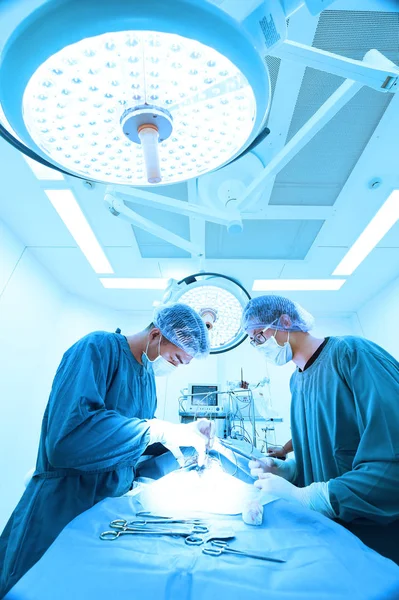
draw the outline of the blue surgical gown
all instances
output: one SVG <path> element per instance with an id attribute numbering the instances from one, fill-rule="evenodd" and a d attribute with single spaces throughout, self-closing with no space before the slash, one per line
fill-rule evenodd
<path id="1" fill-rule="evenodd" d="M 123 495 L 131 488 L 134 477 L 134 467 L 149 443 L 149 427 L 145 419 L 153 418 L 156 408 L 156 394 L 154 374 L 136 361 L 124 336 L 105 332 L 95 332 L 84 337 L 66 352 L 57 371 L 43 419 L 39 449 L 35 473 L 0 537 L 0 598 L 44 553 L 64 527 L 78 515 L 106 497 Z"/>
<path id="2" fill-rule="evenodd" d="M 298 370 L 293 374 L 290 384 L 292 397 L 291 412 L 292 439 L 297 465 L 298 477 L 297 484 L 301 487 L 316 482 L 329 482 L 330 501 L 338 519 L 362 539 L 366 544 L 395 560 L 399 561 L 399 364 L 391 355 L 374 343 L 359 337 L 347 336 L 329 338 L 326 345 L 314 363 L 302 372 Z M 392 539 L 391 550 L 388 538 Z"/>

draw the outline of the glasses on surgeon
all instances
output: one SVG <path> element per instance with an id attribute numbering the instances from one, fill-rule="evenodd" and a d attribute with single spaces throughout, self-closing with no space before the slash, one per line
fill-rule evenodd
<path id="1" fill-rule="evenodd" d="M 250 344 L 255 347 L 261 345 L 267 341 L 267 339 L 264 334 L 264 332 L 269 328 L 265 328 L 260 332 L 254 335 L 254 337 L 250 340 Z"/>
<path id="2" fill-rule="evenodd" d="M 250 340 L 250 344 L 255 347 L 261 345 L 267 341 L 267 339 L 264 333 L 267 329 L 271 328 L 277 321 L 278 323 L 278 319 L 275 320 L 261 331 L 254 335 L 252 339 Z"/>

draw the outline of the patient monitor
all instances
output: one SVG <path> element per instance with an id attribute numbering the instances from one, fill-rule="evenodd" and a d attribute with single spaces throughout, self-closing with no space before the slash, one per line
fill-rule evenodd
<path id="1" fill-rule="evenodd" d="M 185 397 L 185 403 L 184 412 L 188 415 L 206 415 L 221 416 L 225 414 L 222 395 L 218 393 L 219 389 L 217 384 L 199 384 L 193 383 L 188 386 L 187 394 Z"/>

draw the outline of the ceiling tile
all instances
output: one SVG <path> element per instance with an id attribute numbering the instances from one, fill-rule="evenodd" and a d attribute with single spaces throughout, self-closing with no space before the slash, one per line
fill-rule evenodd
<path id="1" fill-rule="evenodd" d="M 279 259 L 296 260 L 305 258 L 315 238 L 323 225 L 323 221 L 277 220 L 245 220 L 244 229 L 240 235 L 230 235 L 225 227 L 212 223 L 206 223 L 206 257 L 214 259 L 222 258 L 227 259 Z"/>

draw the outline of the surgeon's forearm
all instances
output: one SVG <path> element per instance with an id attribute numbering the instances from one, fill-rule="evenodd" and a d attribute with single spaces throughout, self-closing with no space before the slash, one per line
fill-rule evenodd
<path id="1" fill-rule="evenodd" d="M 363 518 L 383 524 L 388 524 L 399 519 L 399 461 L 375 461 L 373 462 L 365 463 L 339 477 L 332 479 L 329 483 L 329 492 L 332 505 L 339 519 L 346 522 L 350 522 L 358 518 Z"/>
<path id="2" fill-rule="evenodd" d="M 49 431 L 46 443 L 46 447 L 49 463 L 56 468 L 70 468 L 85 471 L 94 471 L 98 469 L 111 469 L 123 463 L 134 466 L 148 445 L 150 439 L 147 422 L 139 419 L 129 419 L 113 411 L 99 410 L 88 415 L 84 422 L 80 423 L 76 428 L 63 437 L 59 437 L 59 432 Z"/>
<path id="3" fill-rule="evenodd" d="M 293 448 L 292 439 L 288 440 L 283 446 L 283 450 L 285 453 L 286 454 L 293 452 Z"/>

